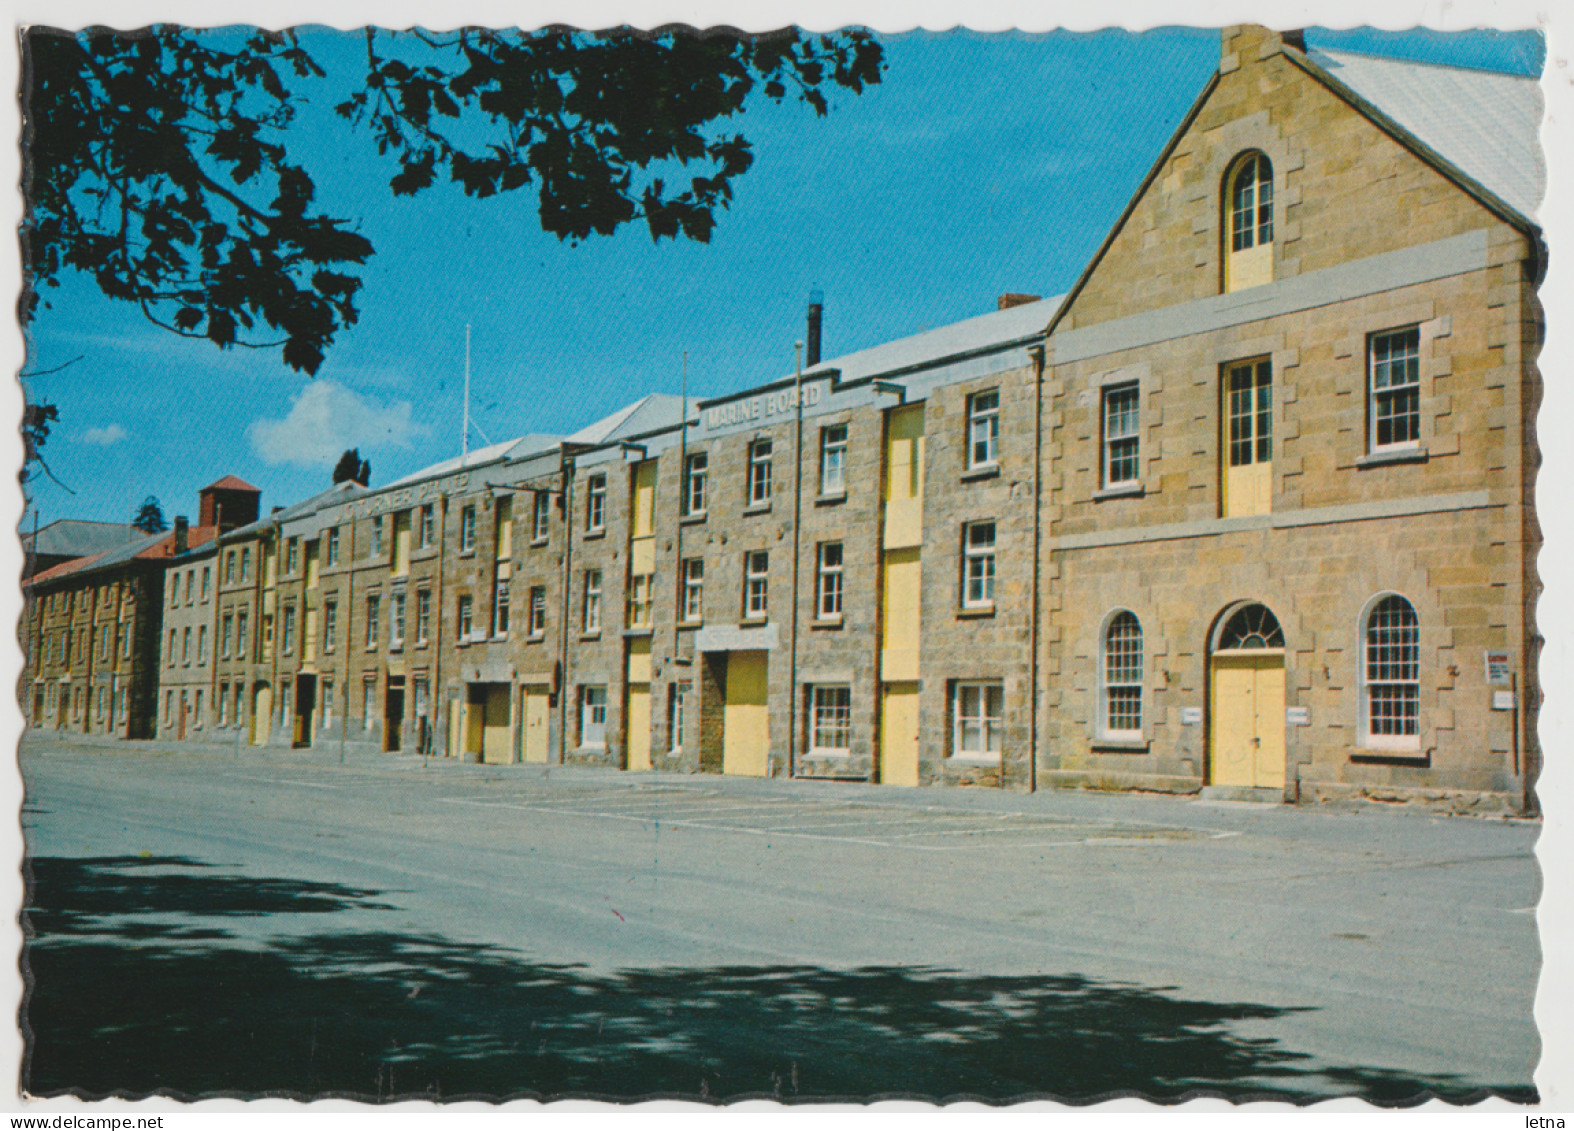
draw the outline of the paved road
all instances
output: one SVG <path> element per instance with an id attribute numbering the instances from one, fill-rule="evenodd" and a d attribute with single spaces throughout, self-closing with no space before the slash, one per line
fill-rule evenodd
<path id="1" fill-rule="evenodd" d="M 89 745 L 51 737 L 24 740 L 25 830 L 36 872 L 32 1090 L 345 1093 L 379 1097 L 406 1094 L 952 1095 L 1262 1093 L 1409 1098 L 1428 1088 L 1456 1097 L 1491 1088 L 1527 1096 L 1539 1052 L 1531 1009 L 1537 969 L 1535 825 L 1368 808 L 1296 809 L 1151 797 L 924 790 L 530 767 L 479 767 L 396 756 L 338 758 L 334 751 L 268 752 Z"/>

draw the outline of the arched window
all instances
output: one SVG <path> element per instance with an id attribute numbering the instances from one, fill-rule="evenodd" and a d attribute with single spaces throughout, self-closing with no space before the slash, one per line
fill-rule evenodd
<path id="1" fill-rule="evenodd" d="M 1248 604 L 1232 614 L 1221 630 L 1216 650 L 1221 651 L 1264 649 L 1281 649 L 1285 646 L 1282 628 L 1271 610 L 1260 604 Z"/>
<path id="2" fill-rule="evenodd" d="M 1365 738 L 1373 746 L 1414 747 L 1419 742 L 1419 635 L 1418 620 L 1413 606 L 1403 597 L 1391 594 L 1381 598 L 1370 608 L 1364 627 L 1363 669 L 1365 726 Z"/>
<path id="3" fill-rule="evenodd" d="M 1122 610 L 1111 617 L 1104 632 L 1101 669 L 1102 703 L 1102 732 L 1110 736 L 1140 736 L 1142 729 L 1142 631 L 1137 619 L 1131 612 Z"/>
<path id="4" fill-rule="evenodd" d="M 1273 281 L 1272 243 L 1274 239 L 1272 166 L 1267 157 L 1259 152 L 1251 152 L 1236 161 L 1226 179 L 1226 206 L 1224 288 L 1227 293 Z"/>

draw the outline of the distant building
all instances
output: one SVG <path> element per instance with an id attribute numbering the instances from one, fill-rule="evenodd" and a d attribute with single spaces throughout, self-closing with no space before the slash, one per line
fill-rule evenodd
<path id="1" fill-rule="evenodd" d="M 41 527 L 36 531 L 25 531 L 21 538 L 24 557 L 23 579 L 69 561 L 99 555 L 125 546 L 144 537 L 143 533 L 127 524 L 122 524 L 63 519 Z"/>

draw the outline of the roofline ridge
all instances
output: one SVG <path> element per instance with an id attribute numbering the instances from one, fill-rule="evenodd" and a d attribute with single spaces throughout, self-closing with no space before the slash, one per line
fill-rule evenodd
<path id="1" fill-rule="evenodd" d="M 1504 78 L 1521 80 L 1540 84 L 1541 74 L 1530 75 L 1462 64 L 1436 62 L 1341 48 L 1310 45 L 1303 54 L 1347 55 L 1382 62 L 1389 62 L 1445 70 L 1452 70 Z"/>

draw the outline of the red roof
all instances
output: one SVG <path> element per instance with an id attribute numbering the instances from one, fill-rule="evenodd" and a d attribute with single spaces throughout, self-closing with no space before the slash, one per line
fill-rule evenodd
<path id="1" fill-rule="evenodd" d="M 253 492 L 260 494 L 260 489 L 233 475 L 227 475 L 223 478 L 201 489 L 204 492 L 211 490 L 236 490 Z"/>
<path id="2" fill-rule="evenodd" d="M 95 555 L 66 561 L 31 576 L 24 582 L 24 587 L 30 587 L 42 582 L 73 573 L 90 565 L 107 555 L 110 551 L 106 551 Z"/>
<path id="3" fill-rule="evenodd" d="M 24 582 L 24 589 L 90 568 L 115 550 L 99 554 L 67 561 L 33 575 Z M 157 560 L 173 557 L 174 536 L 171 532 L 165 534 L 162 538 L 133 555 L 131 560 Z M 217 530 L 216 526 L 196 526 L 188 529 L 187 550 L 196 549 L 214 540 Z"/>

